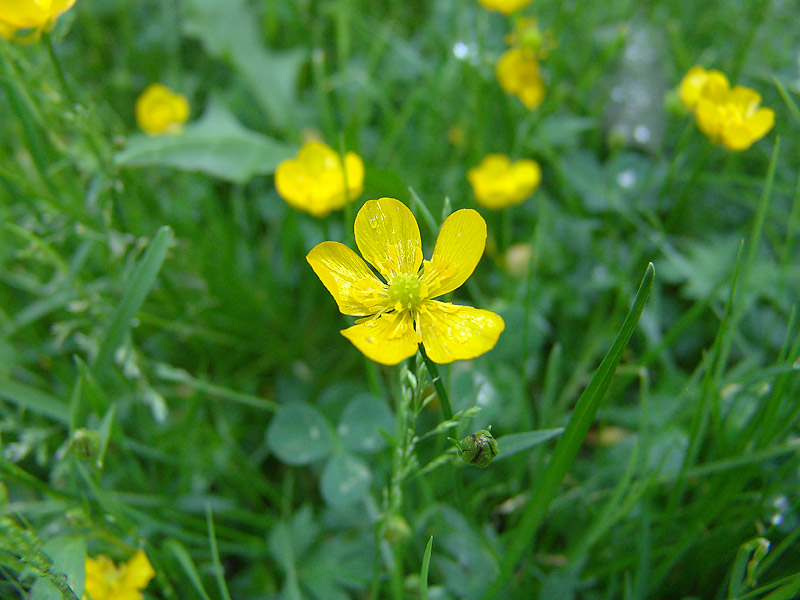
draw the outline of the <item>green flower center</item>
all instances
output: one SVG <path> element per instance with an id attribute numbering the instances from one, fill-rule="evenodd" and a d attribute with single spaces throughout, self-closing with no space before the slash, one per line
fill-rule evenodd
<path id="1" fill-rule="evenodd" d="M 388 294 L 390 302 L 397 311 L 406 310 L 410 310 L 416 306 L 422 298 L 423 294 L 423 285 L 416 274 L 400 274 L 393 278 L 389 285 Z"/>

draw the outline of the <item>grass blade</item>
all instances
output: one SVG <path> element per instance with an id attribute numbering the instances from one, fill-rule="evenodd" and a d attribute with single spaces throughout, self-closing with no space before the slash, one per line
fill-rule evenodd
<path id="1" fill-rule="evenodd" d="M 613 375 L 643 310 L 654 281 L 654 265 L 649 263 L 639 288 L 632 307 L 624 321 L 612 346 L 595 372 L 590 382 L 578 400 L 571 418 L 536 489 L 532 493 L 514 538 L 510 540 L 501 565 L 501 574 L 484 596 L 486 600 L 497 598 L 516 565 L 532 541 L 548 509 L 579 450 L 610 385 Z"/>
<path id="2" fill-rule="evenodd" d="M 420 594 L 421 600 L 427 600 L 428 596 L 427 594 L 428 588 L 428 575 L 432 551 L 433 536 L 431 536 L 426 546 L 424 553 L 420 576 Z"/>
<path id="3" fill-rule="evenodd" d="M 100 377 L 110 365 L 115 351 L 121 344 L 130 327 L 135 316 L 154 283 L 166 256 L 167 251 L 173 236 L 172 230 L 164 225 L 158 231 L 132 273 L 130 281 L 126 288 L 119 305 L 112 315 L 110 322 L 101 343 L 100 348 L 92 366 L 95 376 Z"/>
<path id="4" fill-rule="evenodd" d="M 783 84 L 778 78 L 773 76 L 773 81 L 781 97 L 790 113 L 798 124 L 800 124 L 800 109 L 791 97 Z"/>
<path id="5" fill-rule="evenodd" d="M 44 415 L 64 424 L 69 424 L 70 416 L 70 407 L 58 399 L 36 389 L 10 379 L 0 378 L 0 397 L 12 402 L 22 408 Z"/>
<path id="6" fill-rule="evenodd" d="M 204 600 L 211 600 L 208 594 L 204 588 L 199 574 L 195 565 L 189 553 L 181 543 L 174 539 L 168 539 L 164 546 L 171 552 L 183 569 L 189 579 L 194 586 L 199 596 Z"/>
<path id="7" fill-rule="evenodd" d="M 206 514 L 209 540 L 211 552 L 214 573 L 219 587 L 220 594 L 224 600 L 231 600 L 230 595 L 224 577 L 224 569 L 221 563 L 219 553 L 213 521 L 213 515 L 211 509 L 210 504 L 206 504 Z"/>

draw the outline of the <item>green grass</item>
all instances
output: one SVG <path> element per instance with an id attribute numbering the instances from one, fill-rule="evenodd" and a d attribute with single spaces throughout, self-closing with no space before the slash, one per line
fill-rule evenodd
<path id="1" fill-rule="evenodd" d="M 104 554 L 123 562 L 142 546 L 157 571 L 145 598 L 328 600 L 352 599 L 790 599 L 800 592 L 800 313 L 800 161 L 796 13 L 791 3 L 683 2 L 532 3 L 525 11 L 558 41 L 542 64 L 548 95 L 533 113 L 499 89 L 493 69 L 512 23 L 471 0 L 394 1 L 78 0 L 46 39 L 29 45 L 0 44 L 0 598 L 81 598 L 84 557 Z M 395 196 L 414 210 L 429 258 L 439 225 L 451 210 L 476 207 L 487 221 L 490 240 L 475 274 L 451 299 L 500 313 L 507 325 L 496 347 L 483 357 L 442 367 L 435 386 L 421 356 L 393 369 L 368 362 L 338 331 L 350 324 L 305 261 L 306 252 L 324 239 L 353 244 L 353 220 L 364 200 Z M 722 70 L 735 82 L 756 89 L 777 115 L 774 130 L 743 153 L 713 146 L 674 105 L 673 89 L 694 63 Z M 353 206 L 319 220 L 289 208 L 274 189 L 273 170 L 311 131 L 335 148 L 357 151 L 366 163 L 365 193 Z M 543 184 L 526 203 L 499 213 L 478 208 L 464 175 L 489 151 L 538 160 Z M 139 92 L 157 80 L 189 96 L 193 118 L 181 138 L 147 138 L 137 132 L 133 106 Z M 501 454 L 486 470 L 465 466 L 449 443 L 491 425 Z M 654 136 L 645 149 L 608 139 L 611 127 L 643 123 Z M 636 84 L 656 98 L 650 108 L 612 104 L 613 89 Z M 641 33 L 653 58 L 646 64 L 624 56 L 626 48 Z M 434 392 L 447 393 L 455 417 L 445 422 Z M 524 245 L 521 269 L 506 259 Z"/>

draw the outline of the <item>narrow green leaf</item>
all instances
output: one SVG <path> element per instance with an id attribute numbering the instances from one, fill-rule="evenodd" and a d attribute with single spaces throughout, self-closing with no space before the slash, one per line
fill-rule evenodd
<path id="1" fill-rule="evenodd" d="M 44 415 L 64 424 L 69 424 L 70 414 L 69 406 L 57 398 L 26 385 L 6 378 L 0 378 L 0 396 L 22 408 Z"/>
<path id="2" fill-rule="evenodd" d="M 428 576 L 432 550 L 433 536 L 431 536 L 426 546 L 424 553 L 420 575 L 420 592 L 421 600 L 427 600 L 428 596 L 427 592 L 428 590 Z"/>
<path id="3" fill-rule="evenodd" d="M 211 509 L 210 504 L 206 505 L 206 516 L 211 554 L 215 577 L 217 581 L 218 587 L 221 595 L 224 600 L 231 600 L 225 579 L 224 569 L 221 563 L 219 553 L 213 521 L 213 515 Z"/>
<path id="4" fill-rule="evenodd" d="M 195 565 L 191 557 L 185 547 L 178 541 L 174 539 L 170 539 L 165 542 L 164 546 L 176 559 L 188 577 L 197 592 L 203 600 L 211 600 L 208 594 L 204 588 L 199 574 Z"/>
<path id="5" fill-rule="evenodd" d="M 105 456 L 109 443 L 116 410 L 116 403 L 113 403 L 103 417 L 98 429 L 99 443 L 99 450 L 96 465 L 98 468 L 102 469 Z"/>
<path id="6" fill-rule="evenodd" d="M 800 109 L 791 97 L 783 84 L 777 77 L 773 76 L 773 81 L 780 95 L 796 122 L 800 125 Z"/>
<path id="7" fill-rule="evenodd" d="M 574 459 L 605 396 L 619 362 L 643 310 L 654 281 L 654 265 L 649 263 L 634 300 L 633 305 L 610 349 L 577 402 L 571 418 L 538 485 L 531 495 L 519 525 L 514 531 L 514 537 L 510 539 L 501 563 L 501 574 L 489 588 L 483 598 L 490 599 L 497 598 L 522 555 L 529 547 L 546 513 Z"/>
<path id="8" fill-rule="evenodd" d="M 207 394 L 263 410 L 272 412 L 278 409 L 280 405 L 273 401 L 249 394 L 243 393 L 196 378 L 186 371 L 160 362 L 160 364 L 155 365 L 154 373 L 160 379 L 174 383 L 178 383 Z"/>
<path id="9" fill-rule="evenodd" d="M 422 215 L 423 220 L 431 233 L 436 235 L 439 230 L 439 225 L 433 216 L 430 210 L 421 198 L 417 194 L 413 188 L 409 187 L 408 189 L 411 196 L 413 208 L 418 210 Z"/>
<path id="10" fill-rule="evenodd" d="M 173 236 L 172 230 L 165 226 L 160 228 L 137 264 L 131 276 L 130 282 L 124 292 L 119 305 L 112 315 L 100 345 L 98 353 L 92 365 L 94 376 L 101 376 L 110 365 L 115 351 L 122 343 L 135 316 L 154 283 L 162 265 Z"/>
<path id="11" fill-rule="evenodd" d="M 542 443 L 564 432 L 564 428 L 552 428 L 511 434 L 497 438 L 498 447 L 500 448 L 500 452 L 494 460 L 498 461 L 528 449 L 534 446 Z"/>
<path id="12" fill-rule="evenodd" d="M 795 598 L 798 591 L 800 591 L 800 573 L 796 574 L 784 585 L 763 598 L 762 600 L 791 600 Z"/>

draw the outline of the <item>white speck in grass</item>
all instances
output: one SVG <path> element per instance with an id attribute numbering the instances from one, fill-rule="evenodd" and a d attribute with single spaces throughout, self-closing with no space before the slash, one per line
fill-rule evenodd
<path id="1" fill-rule="evenodd" d="M 463 60 L 467 58 L 469 54 L 469 46 L 463 42 L 459 41 L 454 44 L 452 51 L 455 57 L 460 60 Z"/>
<path id="2" fill-rule="evenodd" d="M 314 426 L 312 426 L 309 430 L 309 436 L 312 440 L 316 440 L 320 438 L 321 434 L 321 433 L 318 427 Z"/>
<path id="3" fill-rule="evenodd" d="M 633 132 L 633 136 L 636 141 L 640 143 L 647 143 L 651 138 L 651 130 L 646 126 L 641 124 L 636 126 Z"/>
<path id="4" fill-rule="evenodd" d="M 619 172 L 616 179 L 619 186 L 624 188 L 629 189 L 635 185 L 636 181 L 636 175 L 634 171 L 630 169 Z"/>

